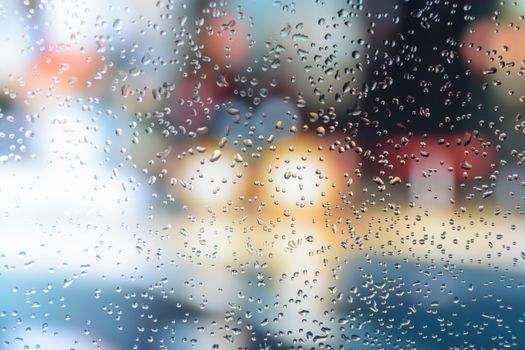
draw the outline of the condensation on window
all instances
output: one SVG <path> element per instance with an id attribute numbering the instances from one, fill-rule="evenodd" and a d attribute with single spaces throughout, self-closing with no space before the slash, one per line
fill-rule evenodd
<path id="1" fill-rule="evenodd" d="M 524 237 L 525 75 L 525 1 L 407 0 L 0 0 L 0 349 L 114 350 L 127 349 L 525 349 L 524 323 L 525 241 Z"/>

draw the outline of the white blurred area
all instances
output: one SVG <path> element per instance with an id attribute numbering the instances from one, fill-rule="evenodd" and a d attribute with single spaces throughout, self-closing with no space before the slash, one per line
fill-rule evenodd
<path id="1" fill-rule="evenodd" d="M 352 81 L 351 85 L 360 88 L 366 72 L 365 55 L 368 50 L 364 44 L 369 36 L 365 29 L 363 17 L 356 16 L 350 11 L 346 10 L 347 6 L 345 0 L 337 0 L 321 2 L 313 0 L 307 0 L 299 2 L 277 2 L 270 8 L 265 1 L 232 1 L 232 7 L 237 6 L 240 18 L 258 18 L 253 27 L 244 30 L 251 34 L 249 38 L 260 44 L 255 46 L 260 51 L 264 46 L 260 43 L 269 42 L 273 58 L 279 56 L 278 74 L 290 74 L 290 79 L 282 79 L 282 83 L 287 84 L 291 83 L 290 88 L 300 93 L 308 103 L 310 107 L 322 104 L 337 106 L 336 102 L 353 103 L 355 96 L 349 97 L 349 91 L 342 92 L 346 83 Z M 341 93 L 340 100 L 335 97 L 335 92 Z M 269 70 L 268 75 L 273 76 L 275 71 Z M 256 55 L 268 53 L 258 51 Z"/>
<path id="2" fill-rule="evenodd" d="M 5 83 L 12 77 L 19 77 L 23 72 L 32 57 L 31 42 L 31 32 L 27 30 L 25 23 L 19 11 L 18 2 L 14 1 L 0 3 L 0 83 Z"/>
<path id="3" fill-rule="evenodd" d="M 95 132 L 89 120 L 72 109 L 48 106 L 32 127 L 34 159 L 26 159 L 17 162 L 12 159 L 2 165 L 0 176 L 0 208 L 3 219 L 3 261 L 20 265 L 33 261 L 34 268 L 41 270 L 58 270 L 69 267 L 75 272 L 80 265 L 90 264 L 92 269 L 109 274 L 116 273 L 115 264 L 126 266 L 130 270 L 138 261 L 134 240 L 126 228 L 139 213 L 141 200 L 146 193 L 141 189 L 127 192 L 122 188 L 126 178 L 132 176 L 126 169 L 112 170 L 104 161 L 99 147 L 105 143 L 100 133 Z"/>
<path id="4" fill-rule="evenodd" d="M 430 203 L 433 209 L 451 209 L 451 201 L 454 197 L 454 193 L 456 182 L 455 177 L 453 172 L 447 171 L 441 164 L 442 161 L 446 164 L 453 164 L 453 160 L 450 153 L 443 150 L 433 150 L 432 157 L 423 158 L 411 168 L 409 173 L 410 189 L 410 196 L 409 200 L 413 202 L 424 203 Z"/>
<path id="5" fill-rule="evenodd" d="M 81 112 L 81 106 L 75 98 L 89 94 L 104 94 L 106 90 L 94 85 L 90 91 L 86 89 L 89 81 L 96 81 L 100 70 L 85 78 L 82 84 L 68 84 L 57 89 L 63 69 L 75 78 L 84 74 L 84 65 L 94 52 L 102 56 L 126 52 L 126 59 L 143 65 L 149 54 L 152 61 L 176 50 L 176 43 L 167 44 L 162 33 L 171 29 L 172 21 L 166 18 L 158 28 L 148 28 L 148 19 L 159 17 L 164 11 L 153 2 L 147 4 L 141 1 L 116 1 L 50 0 L 36 3 L 7 1 L 0 3 L 0 81 L 4 86 L 4 92 L 15 107 L 12 111 L 1 111 L 3 127 L 12 125 L 23 126 L 27 140 L 19 146 L 16 132 L 1 134 L 2 138 L 11 139 L 14 146 L 0 150 L 0 214 L 3 219 L 1 260 L 10 265 L 24 267 L 31 271 L 54 271 L 64 269 L 69 275 L 78 276 L 79 266 L 90 266 L 90 276 L 121 274 L 145 263 L 146 243 L 135 235 L 148 215 L 144 210 L 146 198 L 151 192 L 151 188 L 147 188 L 146 179 L 139 171 L 109 158 L 105 151 L 119 153 L 117 146 L 112 147 L 111 140 L 114 133 L 109 123 L 95 119 L 92 113 Z M 150 85 L 161 84 L 168 76 L 175 79 L 178 66 L 170 65 L 161 68 L 154 74 L 150 64 L 150 70 L 143 71 L 137 83 Z M 173 13 L 184 16 L 189 7 L 181 2 Z M 185 51 L 184 46 L 180 44 L 178 50 Z M 135 67 L 130 64 L 125 72 Z M 40 90 L 46 94 L 33 94 Z M 148 46 L 136 46 L 145 42 Z"/>

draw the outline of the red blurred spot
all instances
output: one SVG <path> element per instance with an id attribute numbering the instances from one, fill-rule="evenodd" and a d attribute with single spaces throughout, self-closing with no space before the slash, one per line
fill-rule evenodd
<path id="1" fill-rule="evenodd" d="M 205 54 L 212 58 L 213 63 L 225 64 L 228 63 L 235 64 L 239 64 L 247 59 L 249 51 L 248 47 L 247 30 L 246 24 L 242 22 L 236 21 L 234 16 L 228 16 L 217 18 L 207 18 L 200 34 L 200 38 L 201 42 L 204 46 L 204 50 Z"/>
<path id="2" fill-rule="evenodd" d="M 383 167 L 379 170 L 386 170 L 387 174 L 405 179 L 414 171 L 420 170 L 422 162 L 427 167 L 431 166 L 441 171 L 452 171 L 458 181 L 465 181 L 463 174 L 465 171 L 471 181 L 477 176 L 486 176 L 492 172 L 496 156 L 495 144 L 481 135 L 473 136 L 469 133 L 446 135 L 434 135 L 426 137 L 419 135 L 407 138 L 402 135 L 398 135 L 380 143 L 379 153 L 387 160 L 390 167 Z M 463 169 L 459 166 L 464 162 L 471 164 L 471 169 Z"/>
<path id="3" fill-rule="evenodd" d="M 464 45 L 461 49 L 461 55 L 464 61 L 468 63 L 476 73 L 481 74 L 483 70 L 497 66 L 498 61 L 503 61 L 508 63 L 515 62 L 514 70 L 518 70 L 521 65 L 521 61 L 525 58 L 525 34 L 516 27 L 502 26 L 496 27 L 493 21 L 486 19 L 482 19 L 467 28 L 462 37 L 462 41 Z"/>
<path id="4" fill-rule="evenodd" d="M 97 68 L 99 62 L 90 55 L 72 51 L 53 51 L 49 52 L 44 52 L 37 58 L 37 62 L 34 64 L 35 68 L 28 73 L 27 81 L 27 85 L 30 90 L 38 88 L 46 90 L 52 85 L 58 90 L 70 88 L 85 88 L 86 81 L 91 79 Z"/>
<path id="5" fill-rule="evenodd" d="M 190 129 L 201 126 L 207 123 L 209 117 L 213 112 L 218 102 L 223 96 L 229 92 L 228 89 L 218 87 L 215 82 L 218 73 L 210 69 L 205 69 L 193 78 L 195 79 L 185 79 L 180 82 L 170 100 L 170 105 L 172 109 L 172 117 L 180 123 L 185 123 L 187 119 L 191 119 L 191 125 Z"/>

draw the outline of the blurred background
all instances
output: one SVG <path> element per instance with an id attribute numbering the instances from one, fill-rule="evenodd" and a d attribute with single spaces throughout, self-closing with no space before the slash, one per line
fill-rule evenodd
<path id="1" fill-rule="evenodd" d="M 523 300 L 525 245 L 523 238 L 523 174 L 525 38 L 520 28 L 525 18 L 525 1 L 312 0 L 298 1 L 104 0 L 0 0 L 0 251 L 0 347 L 11 349 L 484 349 L 524 349 L 525 304 Z"/>

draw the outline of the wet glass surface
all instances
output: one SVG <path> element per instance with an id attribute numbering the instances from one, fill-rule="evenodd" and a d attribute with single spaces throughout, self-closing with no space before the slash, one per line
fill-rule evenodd
<path id="1" fill-rule="evenodd" d="M 0 329 L 0 349 L 14 349 L 524 349 L 525 299 L 524 179 L 525 141 L 525 66 L 525 1 L 407 0 L 157 0 L 0 0 Z"/>

